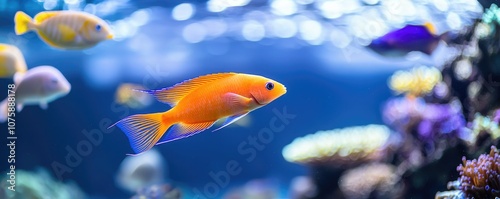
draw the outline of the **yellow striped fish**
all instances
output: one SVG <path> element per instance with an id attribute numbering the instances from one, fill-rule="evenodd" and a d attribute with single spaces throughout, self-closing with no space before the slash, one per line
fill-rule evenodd
<path id="1" fill-rule="evenodd" d="M 15 27 L 15 31 L 17 35 L 21 35 L 29 31 L 36 31 L 41 39 L 50 46 L 61 49 L 84 49 L 92 47 L 99 43 L 99 42 L 114 38 L 107 23 L 101 19 L 93 15 L 84 12 L 72 11 L 51 11 L 41 12 L 34 17 L 33 19 L 25 13 L 19 10 L 14 17 Z"/>

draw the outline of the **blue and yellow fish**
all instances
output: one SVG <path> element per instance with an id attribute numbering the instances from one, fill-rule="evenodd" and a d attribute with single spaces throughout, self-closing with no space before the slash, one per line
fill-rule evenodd
<path id="1" fill-rule="evenodd" d="M 437 35 L 435 27 L 430 23 L 426 23 L 422 25 L 407 25 L 400 29 L 390 32 L 383 36 L 372 41 L 368 47 L 379 54 L 388 57 L 399 57 L 404 56 L 408 53 L 414 51 L 419 51 L 426 54 L 431 55 L 433 51 L 437 48 L 440 40 L 446 40 L 448 33 Z"/>

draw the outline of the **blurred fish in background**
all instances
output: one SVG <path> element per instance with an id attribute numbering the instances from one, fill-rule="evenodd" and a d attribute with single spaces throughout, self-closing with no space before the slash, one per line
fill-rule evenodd
<path id="1" fill-rule="evenodd" d="M 47 109 L 49 103 L 68 94 L 71 89 L 71 85 L 59 70 L 51 66 L 39 66 L 30 69 L 25 74 L 17 73 L 14 77 L 14 81 L 15 87 L 14 91 L 16 96 L 16 108 L 18 112 L 22 110 L 25 105 L 38 105 L 43 109 Z M 7 106 L 8 100 L 6 99 L 0 103 L 0 121 L 6 121 L 7 117 Z"/>
<path id="2" fill-rule="evenodd" d="M 131 108 L 138 109 L 139 109 L 147 107 L 153 103 L 153 97 L 150 95 L 141 91 L 147 89 L 142 86 L 137 84 L 126 83 L 122 83 L 117 89 L 115 95 L 115 101 L 119 104 L 121 104 Z"/>
<path id="3" fill-rule="evenodd" d="M 15 73 L 23 73 L 27 71 L 27 67 L 26 62 L 22 53 L 17 47 L 12 45 L 6 44 L 0 44 L 0 77 L 5 78 L 11 78 L 13 77 Z"/>
<path id="4" fill-rule="evenodd" d="M 120 166 L 116 175 L 116 182 L 119 187 L 130 192 L 136 192 L 142 189 L 146 189 L 148 186 L 157 185 L 166 181 L 167 164 L 164 158 L 157 150 L 151 150 L 146 152 L 140 156 L 130 156 L 125 158 L 122 162 Z"/>
<path id="5" fill-rule="evenodd" d="M 372 41 L 368 47 L 378 53 L 385 56 L 390 57 L 401 57 L 406 55 L 410 52 L 414 51 L 418 51 L 426 54 L 431 55 L 437 47 L 440 41 L 445 40 L 447 36 L 447 32 L 440 35 L 437 35 L 435 27 L 429 22 L 422 25 L 407 25 L 401 29 L 390 32 L 383 36 Z"/>
<path id="6" fill-rule="evenodd" d="M 42 12 L 36 15 L 34 19 L 33 19 L 24 12 L 20 11 L 16 13 L 14 20 L 16 24 L 15 27 L 15 31 L 17 35 L 22 35 L 29 31 L 36 31 L 40 38 L 50 46 L 63 49 L 83 49 L 95 46 L 98 43 L 102 41 L 112 39 L 113 36 L 107 23 L 93 15 L 84 12 L 68 11 L 60 11 Z"/>
<path id="7" fill-rule="evenodd" d="M 316 194 L 317 188 L 314 183 L 310 176 L 297 176 L 291 180 L 291 183 L 289 187 L 289 191 L 288 195 L 289 195 L 291 199 L 301 199 L 312 198 L 317 195 Z"/>

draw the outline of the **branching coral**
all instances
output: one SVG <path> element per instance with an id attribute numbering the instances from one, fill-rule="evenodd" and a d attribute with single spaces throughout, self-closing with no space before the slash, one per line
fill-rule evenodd
<path id="1" fill-rule="evenodd" d="M 461 190 L 459 190 L 460 185 L 460 181 L 458 180 L 454 181 L 452 181 L 448 183 L 447 187 L 450 191 L 437 192 L 435 196 L 435 199 L 465 199 L 465 195 L 463 191 Z"/>
<path id="2" fill-rule="evenodd" d="M 442 78 L 441 73 L 439 70 L 433 67 L 420 66 L 414 68 L 410 71 L 398 71 L 394 73 L 391 77 L 389 81 L 389 85 L 391 89 L 399 93 L 406 93 L 413 96 L 420 96 L 431 92 L 435 85 L 440 82 Z"/>
<path id="3" fill-rule="evenodd" d="M 365 199 L 375 195 L 375 198 L 397 198 L 398 195 L 402 193 L 402 185 L 399 185 L 400 177 L 396 174 L 396 169 L 393 165 L 375 163 L 374 164 L 370 164 L 346 171 L 339 180 L 339 186 L 346 198 L 359 199 Z"/>
<path id="4" fill-rule="evenodd" d="M 462 191 L 458 190 L 453 190 L 451 191 L 437 192 L 435 198 L 436 199 L 464 199 L 465 197 Z"/>
<path id="5" fill-rule="evenodd" d="M 483 15 L 483 22 L 488 23 L 494 23 L 492 22 L 500 23 L 500 8 L 495 4 L 493 4 L 489 7 L 491 8 L 486 9 L 486 10 Z"/>
<path id="6" fill-rule="evenodd" d="M 462 160 L 464 162 L 456 168 L 460 175 L 460 184 L 459 188 L 464 192 L 467 198 L 476 198 L 487 199 L 491 198 L 500 197 L 500 156 L 496 147 L 492 146 L 489 154 L 484 154 L 480 155 L 478 159 L 470 160 L 466 160 L 464 156 Z"/>
<path id="7" fill-rule="evenodd" d="M 292 162 L 310 165 L 330 165 L 337 166 L 358 164 L 369 161 L 378 160 L 384 158 L 387 147 L 390 143 L 390 139 L 391 132 L 386 126 L 380 125 L 367 125 L 369 126 L 350 127 L 342 129 L 338 129 L 327 131 L 321 131 L 311 135 L 296 139 L 290 144 L 283 149 L 283 156 L 287 161 Z"/>

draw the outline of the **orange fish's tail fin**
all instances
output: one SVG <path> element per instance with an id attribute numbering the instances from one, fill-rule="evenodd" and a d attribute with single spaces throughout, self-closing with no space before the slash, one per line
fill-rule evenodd
<path id="1" fill-rule="evenodd" d="M 15 26 L 15 31 L 16 35 L 21 35 L 25 33 L 34 28 L 33 20 L 30 16 L 25 13 L 21 11 L 17 11 L 14 18 Z"/>
<path id="2" fill-rule="evenodd" d="M 150 149 L 158 142 L 165 132 L 173 123 L 170 123 L 163 120 L 163 113 L 154 113 L 152 114 L 139 114 L 130 116 L 125 118 L 121 120 L 109 127 L 110 128 L 116 125 L 125 133 L 129 140 L 131 146 L 135 153 L 139 154 L 146 151 Z"/>
<path id="3" fill-rule="evenodd" d="M 7 99 L 9 98 L 4 99 L 4 100 L 0 102 L 0 122 L 2 122 L 2 123 L 6 121 L 7 121 L 8 113 L 8 101 Z"/>

